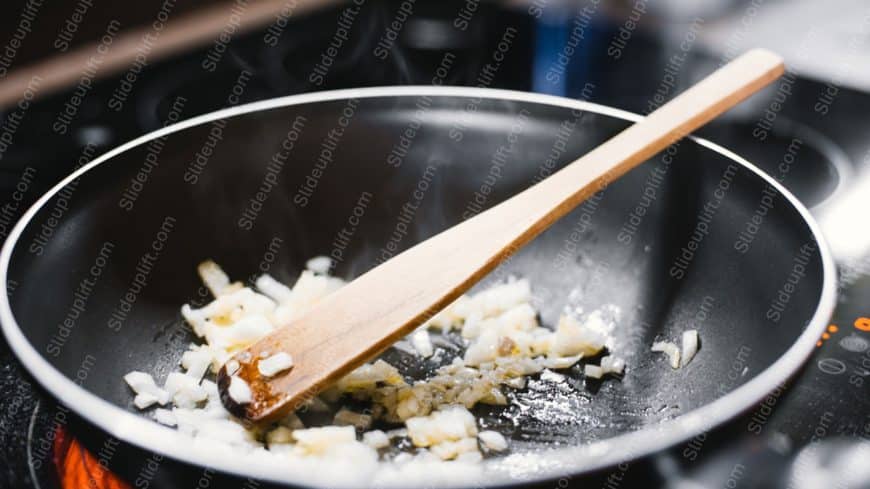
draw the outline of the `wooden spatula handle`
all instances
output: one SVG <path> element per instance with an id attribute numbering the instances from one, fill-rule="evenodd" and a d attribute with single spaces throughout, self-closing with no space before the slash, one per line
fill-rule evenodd
<path id="1" fill-rule="evenodd" d="M 257 421 L 274 419 L 298 407 L 300 403 L 407 334 L 454 300 L 502 261 L 601 188 L 774 80 L 784 71 L 781 57 L 764 50 L 753 50 L 731 62 L 645 118 L 538 184 L 486 211 L 455 226 L 404 252 L 365 274 L 326 298 L 297 322 L 272 334 L 249 349 L 253 359 L 261 352 L 287 351 L 295 358 L 295 367 L 285 375 L 270 379 L 261 379 L 252 364 L 244 365 L 240 374 L 253 388 L 254 402 L 240 407 L 224 397 L 225 403 L 235 414 Z M 227 378 L 220 378 L 222 391 L 226 391 Z"/>

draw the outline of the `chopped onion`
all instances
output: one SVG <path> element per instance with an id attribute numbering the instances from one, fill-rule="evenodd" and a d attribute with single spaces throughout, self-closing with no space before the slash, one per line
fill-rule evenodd
<path id="1" fill-rule="evenodd" d="M 603 377 L 604 371 L 601 367 L 592 364 L 588 364 L 584 366 L 584 376 L 591 378 L 599 379 Z"/>
<path id="2" fill-rule="evenodd" d="M 654 342 L 651 348 L 651 351 L 664 353 L 668 355 L 670 364 L 673 369 L 678 369 L 680 366 L 680 351 L 676 344 L 669 342 Z"/>
<path id="3" fill-rule="evenodd" d="M 461 406 L 451 406 L 427 416 L 417 417 L 406 419 L 408 434 L 414 444 L 419 447 L 427 447 L 447 441 L 456 441 L 478 435 L 474 417 L 468 410 Z"/>
<path id="4" fill-rule="evenodd" d="M 433 355 L 434 351 L 428 331 L 424 328 L 420 328 L 412 334 L 411 341 L 413 346 L 419 355 L 425 358 L 431 357 Z"/>
<path id="5" fill-rule="evenodd" d="M 137 395 L 133 403 L 140 409 L 144 409 L 156 403 L 164 406 L 170 400 L 171 396 L 164 390 L 157 386 L 152 376 L 146 373 L 138 371 L 132 371 L 124 376 L 124 380 Z"/>
<path id="6" fill-rule="evenodd" d="M 177 423 L 175 416 L 172 411 L 166 409 L 158 408 L 154 410 L 153 416 L 155 420 L 159 423 L 163 424 L 167 426 L 175 426 Z"/>
<path id="7" fill-rule="evenodd" d="M 177 372 L 172 372 L 168 376 L 164 385 L 164 389 L 172 398 L 174 404 L 179 407 L 192 408 L 198 403 L 207 399 L 207 392 L 199 384 L 199 380 L 193 377 Z"/>
<path id="8" fill-rule="evenodd" d="M 230 380 L 230 384 L 228 388 L 228 394 L 232 400 L 239 404 L 245 404 L 250 403 L 253 399 L 249 384 L 245 381 L 236 375 L 232 375 Z"/>
<path id="9" fill-rule="evenodd" d="M 386 433 L 380 430 L 372 430 L 374 431 L 369 431 L 363 434 L 363 443 L 368 445 L 375 449 L 384 448 L 390 445 L 390 440 Z"/>
<path id="10" fill-rule="evenodd" d="M 603 349 L 608 338 L 595 321 L 589 321 L 582 323 L 571 315 L 565 314 L 560 318 L 550 352 L 554 356 L 568 357 L 578 355 L 593 356 Z"/>
<path id="11" fill-rule="evenodd" d="M 306 262 L 306 268 L 317 274 L 326 275 L 329 271 L 332 265 L 332 261 L 329 257 L 325 256 L 318 256 L 311 259 Z"/>
<path id="12" fill-rule="evenodd" d="M 698 351 L 699 339 L 697 330 L 688 330 L 683 332 L 682 337 L 682 361 L 681 366 L 684 367 L 689 363 Z"/>
<path id="13" fill-rule="evenodd" d="M 201 347 L 193 345 L 191 349 L 185 352 L 182 357 L 181 364 L 186 370 L 185 374 L 199 381 L 202 378 L 214 360 L 214 356 L 210 349 L 206 346 Z"/>
<path id="14" fill-rule="evenodd" d="M 159 402 L 158 397 L 150 393 L 144 392 L 137 394 L 134 398 L 134 405 L 139 409 L 145 409 Z"/>
<path id="15" fill-rule="evenodd" d="M 624 372 L 625 365 L 625 361 L 623 359 L 610 355 L 602 357 L 600 364 L 602 369 L 604 373 L 621 374 Z"/>
<path id="16" fill-rule="evenodd" d="M 327 451 L 331 447 L 337 445 L 356 441 L 355 429 L 351 426 L 323 426 L 325 427 L 312 428 L 293 431 L 293 438 L 297 441 L 296 445 L 303 451 L 310 454 L 321 454 Z"/>
<path id="17" fill-rule="evenodd" d="M 558 370 L 568 369 L 579 361 L 584 356 L 581 354 L 573 356 L 565 357 L 557 357 L 547 358 L 542 361 L 542 365 L 545 367 Z"/>
<path id="18" fill-rule="evenodd" d="M 210 259 L 198 264 L 197 271 L 202 281 L 214 297 L 218 297 L 228 289 L 230 282 L 229 278 L 220 266 Z"/>
<path id="19" fill-rule="evenodd" d="M 506 405 L 509 401 L 508 389 L 524 389 L 529 376 L 542 372 L 541 381 L 562 382 L 566 377 L 549 369 L 568 369 L 585 357 L 596 355 L 611 344 L 612 323 L 601 310 L 592 311 L 581 320 L 567 313 L 560 318 L 555 331 L 539 324 L 528 281 L 512 279 L 472 295 L 462 296 L 398 344 L 397 349 L 429 358 L 441 365 L 423 380 L 407 381 L 394 366 L 380 359 L 351 371 L 323 393 L 308 400 L 302 408 L 311 412 L 333 413 L 332 425 L 307 429 L 295 413 L 281 418 L 268 428 L 246 426 L 224 409 L 215 382 L 201 379 L 210 368 L 216 374 L 223 366 L 230 377 L 228 396 L 239 405 L 253 402 L 251 388 L 238 374 L 242 363 L 256 362 L 259 373 L 269 378 L 293 367 L 293 359 L 288 353 L 263 350 L 255 359 L 243 349 L 280 327 L 286 326 L 345 283 L 328 275 L 333 263 L 329 257 L 317 257 L 308 262 L 292 288 L 267 275 L 257 277 L 252 288 L 233 282 L 214 261 L 203 262 L 197 271 L 216 298 L 201 308 L 182 305 L 182 316 L 205 344 L 191 345 L 180 361 L 184 371 L 170 373 L 162 390 L 147 373 L 133 372 L 124 377 L 136 394 L 134 404 L 141 408 L 172 401 L 173 409 L 156 409 L 152 418 L 211 446 L 216 442 L 257 454 L 273 453 L 281 457 L 311 457 L 353 461 L 355 467 L 376 463 L 379 457 L 407 467 L 450 460 L 462 463 L 480 463 L 482 452 L 499 452 L 509 449 L 508 439 L 493 430 L 478 432 L 477 421 L 469 410 L 479 404 Z M 624 372 L 624 360 L 608 355 L 599 364 L 583 366 L 588 378 Z M 428 330 L 459 331 L 466 344 L 464 353 L 459 355 L 450 335 L 431 337 Z M 385 432 L 378 430 L 365 431 L 358 442 L 357 430 L 368 430 L 375 420 L 391 423 L 404 423 L 404 427 Z M 371 405 L 371 411 L 358 412 L 336 405 L 346 399 Z M 387 451 L 393 438 L 403 438 L 397 444 L 413 444 L 416 453 Z"/>
<path id="20" fill-rule="evenodd" d="M 294 366 L 292 356 L 285 352 L 279 352 L 258 361 L 258 370 L 261 375 L 268 377 L 270 377 L 289 369 Z"/>
<path id="21" fill-rule="evenodd" d="M 271 275 L 265 274 L 257 278 L 255 282 L 256 288 L 264 294 L 279 303 L 283 303 L 292 299 L 293 294 L 291 289 L 274 278 Z"/>
<path id="22" fill-rule="evenodd" d="M 478 437 L 483 446 L 492 451 L 505 451 L 508 447 L 508 443 L 504 436 L 498 432 L 490 430 L 479 432 Z"/>
<path id="23" fill-rule="evenodd" d="M 468 437 L 453 441 L 453 440 L 443 441 L 437 444 L 433 445 L 429 448 L 431 452 L 443 460 L 452 460 L 467 453 L 479 453 L 477 441 L 472 437 Z"/>

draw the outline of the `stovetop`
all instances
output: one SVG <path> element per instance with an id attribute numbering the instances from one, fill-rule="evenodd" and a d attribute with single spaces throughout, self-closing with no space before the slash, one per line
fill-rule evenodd
<path id="1" fill-rule="evenodd" d="M 4 238 L 15 218 L 44 191 L 69 172 L 105 150 L 172 121 L 232 105 L 281 95 L 336 88 L 398 84 L 427 84 L 446 51 L 456 54 L 455 66 L 445 84 L 529 90 L 591 100 L 645 114 L 659 100 L 669 98 L 723 60 L 721 55 L 685 45 L 694 29 L 706 28 L 690 20 L 666 25 L 676 39 L 661 39 L 639 29 L 624 33 L 632 12 L 607 16 L 549 13 L 540 1 L 521 8 L 503 8 L 494 4 L 471 2 L 417 4 L 385 60 L 376 54 L 384 28 L 395 16 L 398 2 L 372 2 L 361 10 L 342 54 L 327 70 L 320 83 L 309 76 L 322 62 L 318 55 L 331 40 L 340 7 L 330 8 L 234 38 L 212 71 L 203 68 L 208 49 L 182 54 L 144 68 L 116 111 L 121 80 L 114 76 L 96 82 L 62 134 L 52 129 L 70 96 L 68 91 L 36 102 L 16 131 L 14 141 L 0 159 L 0 193 L 7 201 L 0 211 L 0 237 Z M 726 425 L 640 463 L 624 464 L 581 481 L 590 487 L 763 488 L 870 487 L 870 395 L 870 256 L 841 267 L 839 302 L 834 318 L 804 369 L 756 407 Z M 857 182 L 870 177 L 870 95 L 839 86 L 835 97 L 824 98 L 830 85 L 791 74 L 782 85 L 772 88 L 701 132 L 775 175 L 785 159 L 793 169 L 780 180 L 817 213 Z M 59 487 L 58 464 L 81 464 L 84 456 L 63 429 L 75 422 L 75 416 L 39 390 L 16 362 L 4 341 L 0 343 L 0 487 Z M 484 68 L 508 32 L 513 46 L 495 71 Z M 144 480 L 126 482 L 142 488 L 159 479 L 143 465 Z M 855 227 L 867 227 L 866 208 L 854 210 Z M 98 463 L 90 464 L 91 478 L 102 481 Z M 72 463 L 62 455 L 80 453 Z M 574 43 L 581 25 L 583 42 Z M 457 18 L 465 21 L 463 29 L 453 24 Z"/>

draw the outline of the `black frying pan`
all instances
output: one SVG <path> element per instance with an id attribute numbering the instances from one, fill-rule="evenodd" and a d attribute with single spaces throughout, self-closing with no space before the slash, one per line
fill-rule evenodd
<path id="1" fill-rule="evenodd" d="M 271 100 L 210 114 L 152 133 L 106 154 L 61 183 L 35 205 L 11 233 L 0 260 L 0 276 L 6 289 L 0 307 L 4 331 L 17 355 L 43 387 L 93 425 L 127 443 L 168 456 L 172 467 L 211 466 L 227 476 L 249 476 L 301 484 L 323 476 L 254 465 L 242 457 L 190 447 L 182 435 L 138 415 L 121 375 L 135 369 L 150 371 L 161 381 L 193 338 L 180 319 L 180 304 L 205 299 L 194 265 L 210 256 L 241 280 L 266 271 L 288 283 L 313 255 L 328 253 L 339 259 L 336 274 L 350 279 L 374 265 L 393 234 L 404 205 L 425 180 L 425 193 L 398 244 L 401 250 L 459 221 L 476 200 L 484 209 L 514 194 L 625 128 L 636 116 L 597 105 L 532 94 L 459 88 L 405 87 L 328 92 Z M 624 378 L 586 382 L 575 369 L 565 390 L 539 383 L 511 394 L 523 408 L 480 409 L 488 424 L 510 436 L 514 454 L 547 449 L 546 464 L 525 467 L 516 457 L 487 459 L 486 484 L 549 479 L 596 469 L 652 453 L 707 431 L 755 403 L 800 367 L 827 323 L 834 301 L 834 267 L 809 213 L 784 188 L 735 155 L 703 140 L 686 140 L 617 181 L 548 230 L 480 285 L 512 274 L 530 278 L 544 324 L 552 325 L 568 299 L 588 310 L 611 304 L 620 310 L 614 350 L 628 361 Z M 663 356 L 648 351 L 655 338 L 677 339 L 684 329 L 699 329 L 702 350 L 687 368 L 672 371 Z M 316 163 L 331 130 L 353 105 L 353 114 L 329 161 Z M 271 188 L 258 198 L 269 165 L 287 138 L 294 143 Z M 774 201 L 748 245 L 738 239 L 766 194 Z M 434 367 L 392 350 L 386 354 L 410 376 L 421 376 Z M 513 131 L 520 138 L 495 175 L 493 155 Z M 130 460 L 115 456 L 108 466 L 123 473 Z M 480 199 L 483 183 L 490 182 L 491 193 Z"/>

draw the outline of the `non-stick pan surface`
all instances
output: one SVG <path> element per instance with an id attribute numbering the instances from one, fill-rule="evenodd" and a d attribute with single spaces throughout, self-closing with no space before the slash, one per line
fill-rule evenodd
<path id="1" fill-rule="evenodd" d="M 592 104 L 538 95 L 475 89 L 410 87 L 353 90 L 291 97 L 230 109 L 166 128 L 108 153 L 60 184 L 25 216 L 4 247 L 0 271 L 10 299 L 0 303 L 4 330 L 16 352 L 40 383 L 90 422 L 122 440 L 183 461 L 240 474 L 304 483 L 315 476 L 253 466 L 233 457 L 188 449 L 181 434 L 140 417 L 120 376 L 133 369 L 151 371 L 159 381 L 174 368 L 192 337 L 180 318 L 179 305 L 206 298 L 195 274 L 195 264 L 211 257 L 240 280 L 265 271 L 289 282 L 313 255 L 330 254 L 339 259 L 336 274 L 349 279 L 371 267 L 395 245 L 401 250 L 519 191 L 627 127 L 632 115 Z M 704 141 L 685 140 L 604 189 L 491 274 L 482 285 L 513 275 L 530 278 L 544 324 L 552 325 L 565 304 L 591 310 L 604 307 L 616 317 L 615 350 L 629 365 L 623 378 L 586 382 L 575 366 L 564 386 L 533 380 L 527 389 L 510 394 L 517 401 L 507 409 L 481 410 L 490 425 L 510 435 L 514 454 L 552 448 L 544 464 L 523 465 L 520 457 L 487 461 L 523 477 L 544 478 L 583 471 L 650 453 L 707 430 L 750 406 L 795 371 L 809 353 L 831 312 L 834 294 L 832 262 L 807 211 L 780 185 L 731 153 Z M 654 339 L 677 340 L 686 328 L 700 331 L 701 351 L 688 367 L 672 371 L 662 355 L 649 352 Z M 411 376 L 421 376 L 434 366 L 394 352 L 387 353 Z M 745 232 L 762 207 L 766 211 L 751 235 Z M 488 482 L 505 482 L 507 470 Z"/>

